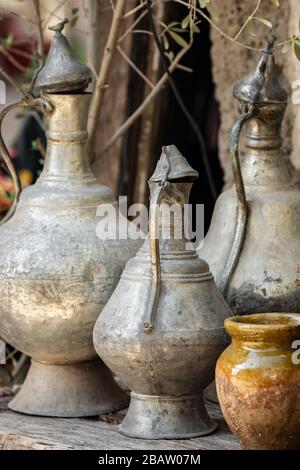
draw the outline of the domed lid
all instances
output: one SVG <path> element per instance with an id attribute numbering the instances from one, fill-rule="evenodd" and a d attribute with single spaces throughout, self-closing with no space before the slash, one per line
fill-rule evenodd
<path id="1" fill-rule="evenodd" d="M 68 19 L 64 19 L 64 20 L 48 29 L 55 31 L 55 32 L 48 55 L 47 60 L 45 64 L 37 75 L 35 82 L 35 90 L 53 93 L 57 93 L 80 92 L 85 90 L 88 86 L 92 79 L 91 70 L 85 65 L 80 62 L 75 56 L 66 38 L 62 33 L 62 31 L 66 23 L 68 23 Z"/>
<path id="2" fill-rule="evenodd" d="M 182 180 L 187 181 L 193 181 L 197 179 L 199 175 L 197 171 L 192 168 L 189 164 L 186 159 L 174 145 L 172 145 L 163 147 L 161 156 L 158 162 L 155 170 L 152 176 L 149 180 L 151 182 L 174 181 Z"/>
<path id="3" fill-rule="evenodd" d="M 273 54 L 273 47 L 276 39 L 274 35 L 267 39 L 267 48 L 262 50 L 262 54 L 259 60 L 255 71 L 239 81 L 235 85 L 233 95 L 241 101 L 248 103 L 267 103 L 271 104 L 278 103 L 287 103 L 287 93 L 278 80 L 278 73 Z"/>

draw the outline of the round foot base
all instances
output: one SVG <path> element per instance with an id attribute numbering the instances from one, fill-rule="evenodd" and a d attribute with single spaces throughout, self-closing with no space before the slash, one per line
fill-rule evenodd
<path id="1" fill-rule="evenodd" d="M 141 395 L 132 392 L 130 405 L 126 416 L 119 428 L 119 432 L 127 436 L 145 439 L 180 439 L 196 437 L 206 435 L 212 433 L 217 428 L 217 424 L 212 421 L 207 412 L 204 405 L 202 394 L 192 396 L 174 397 L 165 397 Z"/>
<path id="2" fill-rule="evenodd" d="M 119 410 L 127 406 L 129 398 L 118 386 L 114 381 L 109 369 L 100 360 L 69 365 L 58 365 L 41 363 L 32 361 L 28 374 L 20 391 L 9 404 L 10 409 L 18 412 L 33 415 L 57 417 L 74 417 L 93 416 Z"/>

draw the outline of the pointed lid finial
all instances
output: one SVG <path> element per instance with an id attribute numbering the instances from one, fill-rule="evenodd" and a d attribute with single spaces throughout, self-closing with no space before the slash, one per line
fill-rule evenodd
<path id="1" fill-rule="evenodd" d="M 35 89 L 41 91 L 52 93 L 64 93 L 83 92 L 88 86 L 92 79 L 92 74 L 90 69 L 76 58 L 66 38 L 62 33 L 64 27 L 70 20 L 64 19 L 57 24 L 49 27 L 48 29 L 55 32 L 48 55 L 47 59 L 45 64 L 37 75 L 35 82 Z"/>
<path id="2" fill-rule="evenodd" d="M 175 145 L 170 145 L 162 148 L 162 153 L 155 170 L 149 181 L 152 182 L 174 181 L 176 180 L 193 181 L 197 179 L 199 175 L 197 171 L 192 168 L 187 161 L 182 155 Z"/>
<path id="3" fill-rule="evenodd" d="M 49 30 L 56 32 L 62 32 L 64 28 L 64 26 L 70 21 L 66 18 L 64 19 L 55 25 L 51 26 L 48 27 Z"/>
<path id="4" fill-rule="evenodd" d="M 255 71 L 239 81 L 235 85 L 233 95 L 242 102 L 252 104 L 267 103 L 271 104 L 278 103 L 287 103 L 287 93 L 278 80 L 278 74 L 273 53 L 273 49 L 276 38 L 273 35 L 267 38 L 267 47 L 263 49 Z"/>

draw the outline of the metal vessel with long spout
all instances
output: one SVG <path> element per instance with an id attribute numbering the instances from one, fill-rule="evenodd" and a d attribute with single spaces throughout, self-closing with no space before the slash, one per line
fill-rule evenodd
<path id="1" fill-rule="evenodd" d="M 94 331 L 94 342 L 96 350 L 104 361 L 132 391 L 129 409 L 119 431 L 130 436 L 150 439 L 167 438 L 184 438 L 208 434 L 216 428 L 216 424 L 212 422 L 204 406 L 202 391 L 213 380 L 215 362 L 228 341 L 223 328 L 224 319 L 230 315 L 230 310 L 218 291 L 207 263 L 200 259 L 194 250 L 187 249 L 183 221 L 184 207 L 188 200 L 193 181 L 198 176 L 174 145 L 164 148 L 156 169 L 149 182 L 151 192 L 149 236 L 136 256 L 128 262 L 117 287 L 98 318 Z"/>
<path id="2" fill-rule="evenodd" d="M 240 116 L 232 128 L 231 149 L 235 187 L 221 194 L 216 204 L 210 228 L 199 255 L 209 263 L 217 284 L 235 314 L 246 314 L 258 312 L 300 312 L 300 287 L 297 281 L 300 262 L 300 190 L 299 183 L 295 183 L 290 169 L 281 152 L 282 141 L 280 131 L 287 104 L 287 94 L 278 81 L 278 76 L 273 55 L 273 43 L 275 38 L 271 37 L 268 42 L 268 47 L 264 49 L 255 72 L 235 84 L 234 95 L 240 102 Z M 239 158 L 239 136 L 245 124 L 245 153 L 241 169 Z"/>
<path id="3" fill-rule="evenodd" d="M 30 414 L 67 417 L 93 415 L 119 409 L 127 403 L 127 398 L 114 381 L 110 372 L 97 356 L 92 343 L 92 330 L 99 313 L 114 290 L 126 262 L 138 249 L 137 242 L 128 240 L 101 240 L 97 238 L 96 229 L 99 220 L 96 216 L 97 208 L 103 204 L 116 205 L 111 191 L 97 182 L 91 170 L 86 152 L 88 111 L 91 94 L 84 91 L 91 79 L 91 71 L 75 59 L 68 43 L 61 31 L 64 25 L 64 21 L 57 26 L 46 64 L 37 75 L 34 88 L 41 93 L 41 97 L 28 96 L 16 106 L 37 106 L 45 113 L 47 124 L 47 153 L 43 171 L 35 184 L 23 191 L 19 201 L 13 207 L 0 230 L 0 336 L 13 346 L 31 357 L 32 363 L 27 377 L 21 390 L 9 405 L 10 409 Z M 3 155 L 13 174 L 18 189 L 18 179 L 10 163 L 6 148 L 1 137 L 1 148 Z M 5 115 L 15 105 L 10 105 L 1 112 L 1 121 Z M 127 224 L 127 220 L 120 217 L 119 224 Z"/>

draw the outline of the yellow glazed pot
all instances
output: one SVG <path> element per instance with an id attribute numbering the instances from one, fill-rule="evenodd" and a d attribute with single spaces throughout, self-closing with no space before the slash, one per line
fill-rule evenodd
<path id="1" fill-rule="evenodd" d="M 242 448 L 255 450 L 300 449 L 300 363 L 300 352 L 296 351 L 300 341 L 300 314 L 265 313 L 233 317 L 225 320 L 225 329 L 232 338 L 232 344 L 221 354 L 216 367 L 216 377 L 217 393 L 223 414 L 232 432 L 237 436 L 240 441 Z"/>

